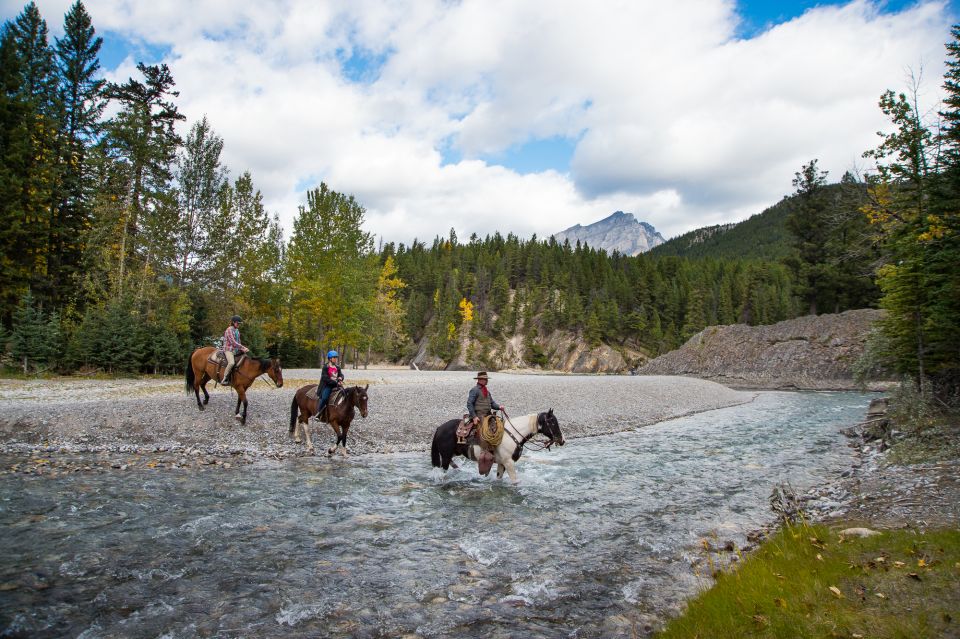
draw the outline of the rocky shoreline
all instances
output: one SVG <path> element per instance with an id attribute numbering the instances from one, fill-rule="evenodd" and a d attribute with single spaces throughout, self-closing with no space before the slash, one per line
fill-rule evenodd
<path id="1" fill-rule="evenodd" d="M 801 494 L 795 494 L 789 486 L 779 486 L 771 496 L 771 505 L 782 521 L 786 519 L 797 521 L 801 516 L 808 522 L 829 524 L 836 523 L 882 529 L 912 528 L 920 531 L 956 526 L 960 518 L 960 459 L 944 459 L 908 465 L 892 463 L 887 453 L 902 434 L 890 430 L 887 416 L 888 398 L 877 398 L 872 401 L 863 421 L 844 430 L 850 445 L 856 451 L 854 464 L 834 480 L 812 488 Z M 764 537 L 769 530 L 754 531 L 752 536 L 757 539 Z"/>

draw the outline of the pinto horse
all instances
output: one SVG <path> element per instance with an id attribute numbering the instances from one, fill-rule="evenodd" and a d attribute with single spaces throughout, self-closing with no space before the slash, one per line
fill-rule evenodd
<path id="1" fill-rule="evenodd" d="M 245 425 L 248 404 L 245 392 L 261 374 L 267 374 L 279 388 L 283 386 L 282 370 L 278 357 L 266 358 L 254 358 L 247 356 L 242 361 L 238 361 L 231 374 L 230 386 L 236 390 L 238 398 L 235 410 L 235 418 Z M 213 346 L 197 348 L 188 359 L 185 371 L 185 388 L 188 393 L 192 390 L 195 394 L 199 410 L 203 411 L 210 400 L 205 383 L 217 377 L 217 366 L 208 360 L 216 350 Z M 204 399 L 201 404 L 199 390 L 203 391 Z M 241 403 L 243 409 L 241 414 Z"/>
<path id="2" fill-rule="evenodd" d="M 355 415 L 355 409 L 359 408 L 361 417 L 366 418 L 368 413 L 368 384 L 364 387 L 355 386 L 336 390 L 331 394 L 320 421 L 328 422 L 336 434 L 335 444 L 328 449 L 328 455 L 333 455 L 337 450 L 346 457 L 347 453 L 347 434 L 351 423 Z M 311 399 L 306 393 L 318 386 L 314 384 L 304 386 L 298 389 L 291 403 L 289 433 L 294 436 L 295 443 L 301 443 L 300 432 L 302 431 L 306 439 L 307 449 L 310 454 L 314 454 L 314 447 L 310 438 L 309 419 L 316 414 L 319 398 Z"/>
<path id="3" fill-rule="evenodd" d="M 502 478 L 505 469 L 513 482 L 518 482 L 514 465 L 520 458 L 524 445 L 539 433 L 549 439 L 542 445 L 548 450 L 554 443 L 562 447 L 565 443 L 558 421 L 551 408 L 546 412 L 522 416 L 513 420 L 507 419 L 504 425 L 504 434 L 502 440 L 493 452 L 493 457 L 498 465 L 497 478 Z M 432 442 L 431 453 L 433 467 L 441 467 L 446 471 L 451 464 L 456 465 L 452 460 L 455 455 L 460 455 L 475 461 L 479 461 L 484 450 L 477 444 L 458 444 L 456 434 L 460 419 L 454 419 L 444 423 L 436 429 Z M 488 467 L 484 474 L 490 472 Z"/>

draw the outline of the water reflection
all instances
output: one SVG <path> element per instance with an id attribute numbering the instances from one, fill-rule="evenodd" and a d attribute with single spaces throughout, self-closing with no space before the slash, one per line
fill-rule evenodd
<path id="1" fill-rule="evenodd" d="M 851 393 L 762 393 L 754 403 L 675 420 L 619 435 L 570 441 L 563 449 L 526 456 L 520 465 L 520 487 L 477 476 L 471 464 L 443 476 L 430 467 L 427 453 L 368 456 L 349 460 L 307 459 L 201 473 L 138 471 L 57 478 L 3 477 L 0 519 L 5 529 L 0 582 L 0 631 L 5 636 L 220 636 L 365 637 L 401 635 L 486 637 L 532 635 L 551 637 L 630 636 L 677 607 L 704 582 L 691 566 L 702 538 L 743 543 L 745 532 L 771 519 L 766 500 L 778 480 L 802 486 L 817 482 L 849 464 L 849 451 L 837 429 L 861 418 L 869 397 Z"/>

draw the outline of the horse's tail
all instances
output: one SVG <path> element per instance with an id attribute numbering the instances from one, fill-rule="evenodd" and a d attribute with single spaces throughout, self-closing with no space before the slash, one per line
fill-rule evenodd
<path id="1" fill-rule="evenodd" d="M 188 393 L 194 390 L 195 376 L 192 363 L 192 355 L 188 357 L 185 369 L 185 391 Z"/>
<path id="2" fill-rule="evenodd" d="M 298 418 L 298 402 L 295 394 L 291 403 L 290 416 L 289 433 L 293 433 L 295 431 L 297 416 Z"/>
<path id="3" fill-rule="evenodd" d="M 432 442 L 431 453 L 432 465 L 435 467 L 442 467 L 442 462 L 439 447 L 439 427 L 434 435 Z"/>

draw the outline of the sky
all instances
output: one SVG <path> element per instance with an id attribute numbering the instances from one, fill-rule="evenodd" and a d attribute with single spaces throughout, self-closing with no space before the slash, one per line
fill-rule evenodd
<path id="1" fill-rule="evenodd" d="M 181 134 L 204 115 L 225 143 L 221 160 L 234 177 L 249 170 L 269 212 L 278 214 L 288 235 L 307 191 L 323 182 L 336 191 L 353 195 L 366 210 L 365 229 L 384 242 L 429 241 L 454 229 L 461 240 L 496 232 L 543 238 L 578 223 L 587 225 L 622 209 L 669 237 L 700 227 L 743 220 L 789 195 L 794 174 L 812 158 L 838 182 L 845 171 L 870 171 L 861 153 L 878 145 L 877 132 L 890 127 L 876 104 L 883 91 L 916 89 L 921 110 L 933 118 L 939 106 L 945 51 L 960 0 L 903 1 L 719 0 L 189 0 L 88 0 L 85 5 L 104 44 L 100 57 L 106 79 L 119 82 L 137 76 L 136 63 L 168 63 L 181 95 L 175 101 L 186 118 Z M 73 0 L 36 0 L 54 38 L 62 34 L 63 17 Z M 0 19 L 11 19 L 23 10 L 24 2 L 0 0 Z"/>

